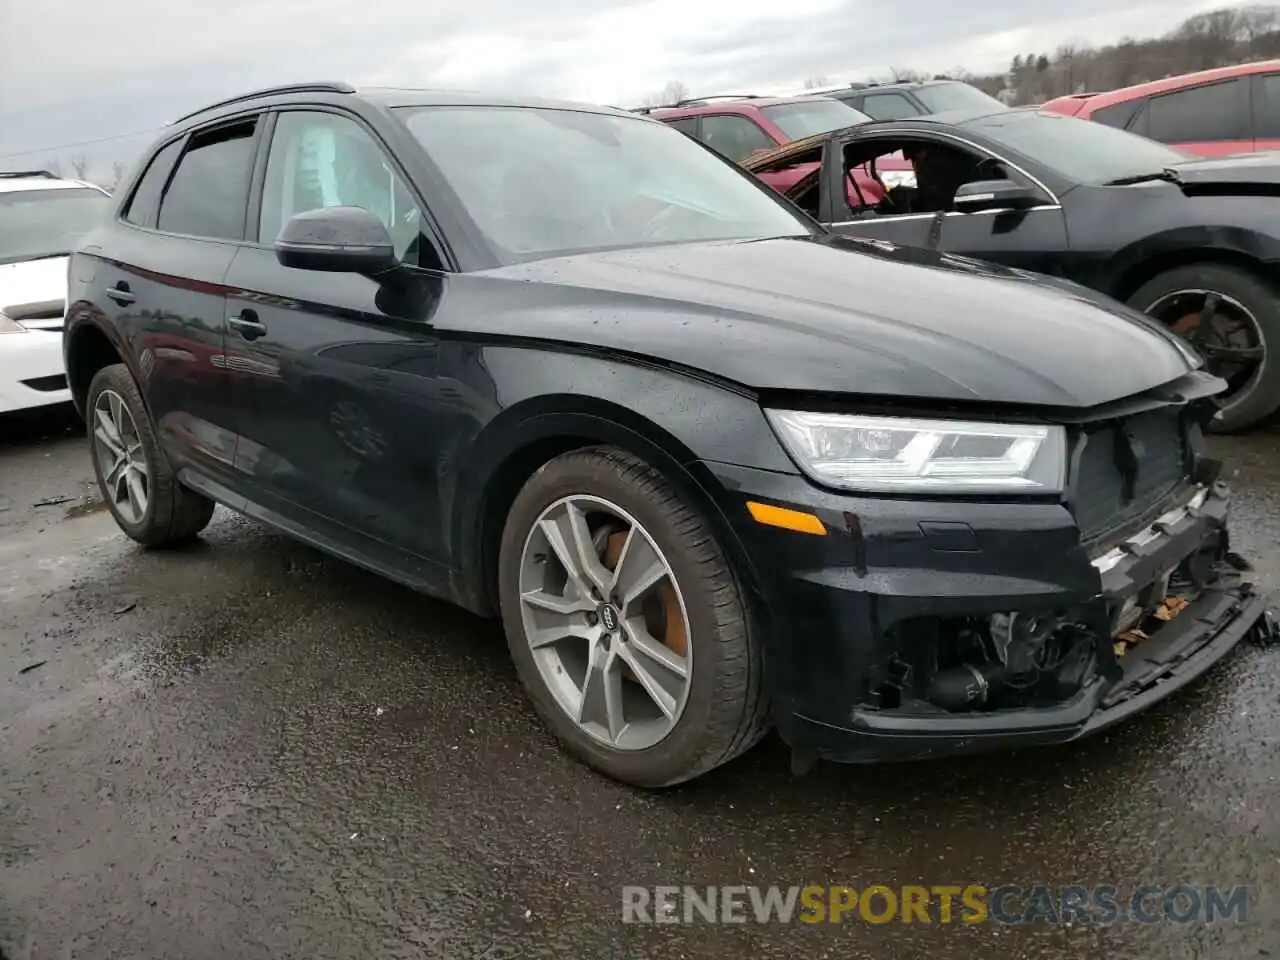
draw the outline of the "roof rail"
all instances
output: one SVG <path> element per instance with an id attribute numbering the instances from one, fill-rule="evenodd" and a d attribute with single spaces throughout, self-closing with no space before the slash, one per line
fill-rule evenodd
<path id="1" fill-rule="evenodd" d="M 688 98 L 677 101 L 673 106 L 679 107 L 717 100 L 731 100 L 758 99 L 763 98 L 759 95 L 753 94 L 730 94 L 726 95 L 712 95 Z"/>
<path id="2" fill-rule="evenodd" d="M 34 178 L 61 179 L 58 175 L 48 170 L 36 170 L 0 171 L 0 178 Z"/>
<path id="3" fill-rule="evenodd" d="M 217 108 L 272 95 L 292 93 L 306 93 L 321 92 L 351 94 L 356 92 L 356 88 L 347 83 L 334 81 L 316 81 L 282 85 L 260 89 L 215 102 L 188 113 L 167 124 L 172 125 Z"/>
<path id="4" fill-rule="evenodd" d="M 672 103 L 651 105 L 627 108 L 631 112 L 647 114 L 655 110 L 675 109 L 704 103 L 717 100 L 725 100 L 732 101 L 741 100 L 764 99 L 763 95 L 749 94 L 730 94 L 728 95 L 715 95 L 700 97 L 687 98 Z"/>

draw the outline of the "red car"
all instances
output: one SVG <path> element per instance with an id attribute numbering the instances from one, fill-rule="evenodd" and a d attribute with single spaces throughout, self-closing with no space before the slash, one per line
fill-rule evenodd
<path id="1" fill-rule="evenodd" d="M 1132 86 L 1105 93 L 1071 95 L 1048 101 L 1042 108 L 1124 129 L 1200 156 L 1218 156 L 1268 150 L 1280 150 L 1280 59 L 1201 71 Z"/>
<path id="2" fill-rule="evenodd" d="M 870 121 L 869 116 L 833 98 L 818 96 L 771 98 L 747 95 L 687 99 L 669 106 L 642 108 L 638 111 L 679 129 L 737 163 L 742 163 L 754 155 L 770 151 L 789 142 Z M 760 176 L 763 180 L 783 194 L 816 168 L 816 164 L 802 164 Z M 860 170 L 853 175 L 858 185 L 849 184 L 851 202 L 858 198 L 857 189 L 873 204 L 884 197 L 880 184 Z M 910 165 L 903 159 L 891 161 L 885 169 L 889 186 L 912 174 Z"/>

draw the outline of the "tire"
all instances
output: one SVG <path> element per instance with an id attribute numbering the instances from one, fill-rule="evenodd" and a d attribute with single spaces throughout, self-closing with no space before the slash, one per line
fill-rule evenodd
<path id="1" fill-rule="evenodd" d="M 100 491 L 118 525 L 130 538 L 147 547 L 160 548 L 184 543 L 196 537 L 209 523 L 215 506 L 212 501 L 180 484 L 157 440 L 146 408 L 136 383 L 125 364 L 120 363 L 101 368 L 90 383 L 85 405 L 88 436 L 94 468 Z M 113 455 L 99 436 L 101 422 L 98 414 L 100 401 L 109 406 L 118 397 L 131 420 L 137 442 L 128 444 L 145 465 L 145 509 L 128 514 L 137 503 L 127 496 L 123 503 L 110 486 L 106 477 L 111 465 L 103 463 Z"/>
<path id="2" fill-rule="evenodd" d="M 659 788 L 690 780 L 740 755 L 756 744 L 770 728 L 761 650 L 742 591 L 726 555 L 706 521 L 653 466 L 618 449 L 602 447 L 569 452 L 545 464 L 528 481 L 510 508 L 501 542 L 498 578 L 502 619 L 516 670 L 539 716 L 573 756 L 610 777 L 642 788 Z M 556 696 L 530 643 L 524 617 L 527 607 L 521 597 L 522 570 L 533 570 L 538 560 L 526 558 L 526 547 L 534 544 L 544 512 L 564 509 L 562 505 L 570 497 L 598 498 L 625 511 L 640 526 L 670 574 L 657 588 L 682 598 L 685 628 L 680 640 L 688 666 L 682 709 L 666 733 L 650 745 L 620 747 L 586 731 Z M 588 649 L 593 641 L 571 636 L 566 642 L 571 653 Z M 641 737 L 645 729 L 629 718 L 623 736 Z M 637 639 L 623 627 L 617 636 Z M 630 646 L 634 659 L 649 663 Z M 607 623 L 602 606 L 598 623 Z"/>
<path id="3" fill-rule="evenodd" d="M 1261 369 L 1252 373 L 1250 381 L 1239 390 L 1225 397 L 1221 418 L 1211 422 L 1209 430 L 1219 433 L 1231 433 L 1255 424 L 1280 409 L 1280 291 L 1257 275 L 1236 267 L 1214 263 L 1198 263 L 1172 269 L 1149 280 L 1129 298 L 1128 305 L 1147 313 L 1163 298 L 1183 290 L 1203 290 L 1217 293 L 1226 299 L 1235 301 L 1252 315 L 1264 349 Z"/>

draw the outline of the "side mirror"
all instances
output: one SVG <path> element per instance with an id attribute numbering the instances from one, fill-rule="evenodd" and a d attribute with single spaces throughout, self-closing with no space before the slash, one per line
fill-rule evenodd
<path id="1" fill-rule="evenodd" d="M 385 225 L 371 213 L 360 207 L 336 206 L 311 210 L 295 215 L 284 226 L 274 245 L 277 259 L 283 266 L 298 269 L 340 273 L 375 274 L 394 269 L 398 264 L 393 242 Z"/>
<path id="2" fill-rule="evenodd" d="M 953 202 L 955 210 L 967 213 L 990 210 L 1021 210 L 1036 206 L 1040 199 L 1033 189 L 1008 179 L 976 181 L 964 184 L 957 189 Z"/>

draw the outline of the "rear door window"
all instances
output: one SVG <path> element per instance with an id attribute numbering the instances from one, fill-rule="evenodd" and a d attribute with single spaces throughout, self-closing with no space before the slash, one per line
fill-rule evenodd
<path id="1" fill-rule="evenodd" d="M 143 226 L 150 226 L 154 222 L 158 205 L 174 161 L 183 142 L 180 138 L 161 149 L 148 166 L 132 196 L 123 217 L 127 222 Z"/>
<path id="2" fill-rule="evenodd" d="M 1139 111 L 1146 102 L 1145 98 L 1135 98 L 1135 99 L 1114 104 L 1094 110 L 1088 117 L 1090 120 L 1120 129 L 1129 129 L 1132 122 Z"/>
<path id="3" fill-rule="evenodd" d="M 679 118 L 667 121 L 665 123 L 696 139 L 699 137 L 699 121 L 697 116 Z"/>
<path id="4" fill-rule="evenodd" d="M 161 200 L 157 228 L 161 231 L 198 237 L 233 240 L 243 240 L 249 188 L 253 165 L 257 117 L 195 133 L 190 139 Z"/>
<path id="5" fill-rule="evenodd" d="M 1149 127 L 1148 137 L 1164 143 L 1188 143 L 1253 139 L 1246 113 L 1241 79 L 1225 82 L 1198 86 L 1151 98 L 1148 111 Z"/>
<path id="6" fill-rule="evenodd" d="M 757 150 L 772 149 L 777 144 L 754 122 L 738 115 L 706 115 L 701 118 L 700 139 L 721 154 L 734 162 L 740 163 Z"/>
<path id="7" fill-rule="evenodd" d="M 860 109 L 875 120 L 889 120 L 917 116 L 920 112 L 911 100 L 899 93 L 888 92 L 867 95 Z"/>

